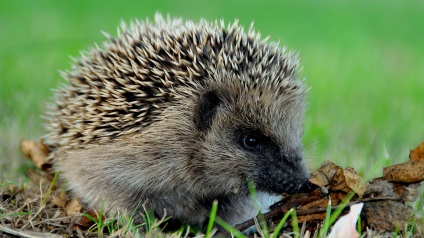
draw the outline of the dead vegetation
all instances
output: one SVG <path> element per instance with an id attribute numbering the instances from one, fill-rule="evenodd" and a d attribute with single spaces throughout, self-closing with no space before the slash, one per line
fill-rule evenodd
<path id="1" fill-rule="evenodd" d="M 263 232 L 263 227 L 259 221 L 267 220 L 267 232 L 273 232 L 287 212 L 295 213 L 296 217 L 285 217 L 283 221 L 284 226 L 278 228 L 281 235 L 292 236 L 294 231 L 299 232 L 302 237 L 312 237 L 327 234 L 331 225 L 355 204 L 363 204 L 361 215 L 360 225 L 363 237 L 371 237 L 388 235 L 393 236 L 394 232 L 422 237 L 424 232 L 422 215 L 423 209 L 422 198 L 418 190 L 420 182 L 424 179 L 424 142 L 410 153 L 410 160 L 404 163 L 384 168 L 383 177 L 374 179 L 369 182 L 359 176 L 353 168 L 344 169 L 330 162 L 326 162 L 318 169 L 314 171 L 308 185 L 296 195 L 285 195 L 282 201 L 273 205 L 271 211 L 255 218 L 238 225 L 234 228 L 243 231 L 252 226 L 256 226 L 262 236 L 268 237 Z M 45 160 L 49 152 L 42 142 L 22 141 L 21 146 L 24 155 L 32 160 L 38 169 L 26 172 L 31 182 L 24 186 L 18 186 L 11 184 L 0 184 L 0 237 L 97 237 L 105 235 L 109 237 L 138 237 L 142 231 L 144 237 L 182 237 L 190 235 L 190 229 L 165 234 L 161 231 L 167 219 L 157 221 L 146 219 L 143 224 L 133 224 L 130 216 L 119 214 L 110 216 L 102 211 L 87 210 L 75 199 L 69 198 L 57 180 L 57 175 L 51 171 L 51 165 Z M 329 214 L 334 217 L 331 221 Z M 415 207 L 410 206 L 415 202 Z"/>

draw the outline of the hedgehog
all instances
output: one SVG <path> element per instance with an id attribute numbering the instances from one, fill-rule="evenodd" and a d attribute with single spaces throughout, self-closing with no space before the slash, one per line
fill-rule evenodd
<path id="1" fill-rule="evenodd" d="M 303 79 L 299 77 L 299 62 L 297 54 L 263 38 L 251 26 L 247 32 L 237 21 L 227 26 L 221 21 L 209 22 L 203 19 L 198 22 L 162 16 L 158 13 L 152 21 L 134 21 L 128 25 L 122 22 L 116 38 L 105 33 L 107 39 L 101 47 L 97 46 L 87 52 L 82 53 L 70 70 L 61 74 L 69 82 L 57 91 L 46 115 L 44 142 L 52 152 L 49 157 L 52 161 L 54 170 L 60 171 L 60 178 L 65 181 L 69 193 L 91 209 L 103 206 L 106 211 L 137 211 L 143 208 L 158 217 L 167 216 L 178 222 L 205 227 L 213 201 L 218 201 L 217 215 L 233 225 L 254 217 L 260 209 L 266 209 L 284 193 L 293 193 L 310 176 L 303 160 L 302 151 L 303 118 L 307 88 Z M 257 201 L 253 201 L 249 192 L 249 184 L 254 184 L 257 194 Z"/>

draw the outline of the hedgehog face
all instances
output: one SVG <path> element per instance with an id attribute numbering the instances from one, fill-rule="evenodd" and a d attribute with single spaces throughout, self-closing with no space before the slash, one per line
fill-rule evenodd
<path id="1" fill-rule="evenodd" d="M 203 149 L 201 157 L 207 158 L 204 172 L 212 171 L 209 177 L 213 179 L 214 175 L 227 179 L 226 184 L 237 184 L 241 187 L 246 188 L 246 181 L 250 179 L 256 184 L 258 190 L 272 193 L 293 192 L 304 182 L 308 179 L 309 174 L 303 161 L 301 141 L 302 133 L 302 120 L 304 95 L 281 95 L 272 99 L 268 98 L 271 93 L 259 88 L 263 94 L 269 94 L 261 99 L 254 90 L 245 90 L 241 87 L 234 89 L 234 85 L 205 91 L 200 97 L 195 114 L 195 123 L 203 138 L 200 142 Z"/>

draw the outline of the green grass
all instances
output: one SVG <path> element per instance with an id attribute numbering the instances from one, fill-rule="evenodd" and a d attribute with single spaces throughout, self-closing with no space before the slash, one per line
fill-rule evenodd
<path id="1" fill-rule="evenodd" d="M 218 207 L 218 201 L 214 199 L 211 210 L 207 227 L 205 234 L 205 237 L 207 238 L 212 237 L 212 229 L 213 229 L 216 216 Z"/>
<path id="2" fill-rule="evenodd" d="M 276 227 L 273 233 L 272 238 L 278 238 L 278 234 L 279 235 L 281 230 L 285 224 L 289 216 L 293 213 L 295 213 L 295 211 L 293 208 L 289 210 L 283 217 L 279 222 Z M 292 216 L 293 218 L 293 215 Z"/>
<path id="3" fill-rule="evenodd" d="M 304 68 L 302 75 L 311 87 L 305 121 L 305 156 L 311 169 L 315 168 L 324 160 L 331 160 L 343 166 L 352 165 L 364 175 L 376 160 L 389 158 L 393 164 L 405 160 L 410 149 L 424 140 L 424 48 L 421 43 L 424 38 L 424 1 L 377 0 L 373 1 L 360 0 L 352 1 L 244 1 L 157 1 L 153 2 L 129 1 L 121 2 L 107 1 L 37 1 L 1 0 L 0 5 L 0 172 L 8 181 L 22 180 L 25 169 L 30 166 L 18 152 L 19 139 L 37 139 L 43 134 L 40 117 L 52 95 L 51 89 L 63 82 L 57 71 L 68 69 L 71 61 L 69 56 L 77 57 L 80 51 L 104 40 L 100 30 L 115 34 L 117 26 L 121 20 L 142 19 L 153 16 L 156 11 L 186 18 L 198 19 L 202 17 L 210 20 L 222 18 L 229 22 L 236 18 L 247 27 L 254 20 L 256 29 L 287 46 L 299 52 Z M 374 176 L 382 175 L 380 169 Z"/>

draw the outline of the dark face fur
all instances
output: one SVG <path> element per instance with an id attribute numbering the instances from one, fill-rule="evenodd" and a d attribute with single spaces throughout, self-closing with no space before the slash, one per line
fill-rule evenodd
<path id="1" fill-rule="evenodd" d="M 204 173 L 211 177 L 214 175 L 228 178 L 228 184 L 238 184 L 236 191 L 242 190 L 246 191 L 247 180 L 252 180 L 255 184 L 258 191 L 273 193 L 294 192 L 308 179 L 309 175 L 302 158 L 301 138 L 302 134 L 302 120 L 304 95 L 274 95 L 262 88 L 260 93 L 254 90 L 247 91 L 240 87 L 239 93 L 235 94 L 236 88 L 232 84 L 229 88 L 223 87 L 215 88 L 210 86 L 200 97 L 195 110 L 195 124 L 200 138 L 198 142 L 202 145 L 201 156 L 209 162 L 204 164 Z"/>

